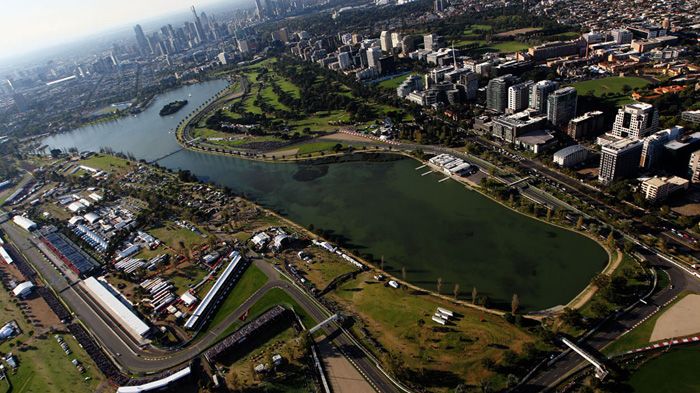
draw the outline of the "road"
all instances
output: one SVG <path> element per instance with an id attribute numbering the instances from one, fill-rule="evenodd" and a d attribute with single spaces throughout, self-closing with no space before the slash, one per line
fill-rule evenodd
<path id="1" fill-rule="evenodd" d="M 700 280 L 676 265 L 668 261 L 653 251 L 642 247 L 639 254 L 652 265 L 666 271 L 670 276 L 672 285 L 658 291 L 645 300 L 646 304 L 638 301 L 629 311 L 621 313 L 602 326 L 594 333 L 584 340 L 580 340 L 577 344 L 599 351 L 633 327 L 640 321 L 657 312 L 659 307 L 686 290 L 700 293 Z M 524 393 L 547 391 L 553 387 L 574 370 L 586 362 L 576 353 L 570 351 L 538 373 L 516 391 Z"/>
<path id="2" fill-rule="evenodd" d="M 22 255 L 40 274 L 44 280 L 53 288 L 69 307 L 76 317 L 84 323 L 98 340 L 105 351 L 125 373 L 137 375 L 146 375 L 177 367 L 190 361 L 216 342 L 218 337 L 271 289 L 278 288 L 284 291 L 292 298 L 313 318 L 320 322 L 332 314 L 302 289 L 281 277 L 283 273 L 275 269 L 269 264 L 260 260 L 253 261 L 271 279 L 258 290 L 222 322 L 196 338 L 195 342 L 180 350 L 169 351 L 141 345 L 119 329 L 113 329 L 115 323 L 97 307 L 85 293 L 81 283 L 69 284 L 63 273 L 54 267 L 39 251 L 33 243 L 32 236 L 8 221 L 0 225 L 6 234 L 16 246 Z M 380 392 L 400 392 L 395 383 L 381 369 L 375 358 L 360 344 L 342 328 L 333 323 L 324 328 L 326 335 L 332 337 L 332 342 L 348 359 L 368 381 L 374 389 Z"/>

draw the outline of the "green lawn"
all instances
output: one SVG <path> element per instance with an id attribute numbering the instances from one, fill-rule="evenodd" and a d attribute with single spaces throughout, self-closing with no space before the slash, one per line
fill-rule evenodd
<path id="1" fill-rule="evenodd" d="M 13 386 L 12 393 L 57 393 L 70 392 L 83 393 L 94 392 L 104 378 L 88 356 L 71 335 L 67 334 L 62 334 L 63 339 L 73 352 L 70 356 L 65 354 L 51 333 L 39 336 L 40 329 L 45 329 L 49 326 L 41 328 L 30 325 L 20 311 L 13 297 L 3 289 L 0 289 L 0 307 L 1 311 L 0 326 L 14 319 L 23 331 L 19 336 L 0 343 L 0 353 L 5 354 L 11 352 L 17 356 L 19 367 L 16 373 L 7 372 L 9 379 Z M 77 358 L 88 371 L 82 375 L 70 361 Z M 22 349 L 18 348 L 18 343 L 26 344 Z M 2 381 L 0 389 L 4 389 L 6 381 Z M 89 381 L 84 381 L 84 377 L 91 377 Z M 32 314 L 31 309 L 27 314 Z"/>
<path id="2" fill-rule="evenodd" d="M 256 318 L 275 305 L 282 305 L 294 310 L 301 319 L 307 329 L 313 327 L 318 322 L 313 318 L 294 300 L 285 292 L 281 289 L 277 288 L 273 288 L 266 293 L 250 308 L 248 317 L 246 321 L 250 321 Z M 217 341 L 236 331 L 236 330 L 246 322 L 237 321 L 218 336 Z"/>
<path id="3" fill-rule="evenodd" d="M 474 44 L 478 44 L 478 47 L 474 49 L 480 52 L 498 52 L 507 53 L 527 50 L 530 45 L 517 41 L 495 41 L 488 43 L 483 40 L 476 40 L 467 39 L 463 40 L 455 41 L 455 47 L 465 46 Z"/>
<path id="4" fill-rule="evenodd" d="M 648 362 L 640 367 L 637 371 L 633 373 L 630 379 L 630 384 L 636 393 L 655 393 L 700 392 L 700 379 L 697 378 L 697 371 L 694 366 L 700 363 L 700 347 L 679 347 Z"/>
<path id="5" fill-rule="evenodd" d="M 597 97 L 602 97 L 605 93 L 619 95 L 624 94 L 623 91 L 625 85 L 629 86 L 631 89 L 638 88 L 642 88 L 648 85 L 650 83 L 646 79 L 637 77 L 625 77 L 614 76 L 593 80 L 578 82 L 574 83 L 572 86 L 576 88 L 578 95 L 585 95 L 591 92 Z"/>
<path id="6" fill-rule="evenodd" d="M 209 326 L 214 327 L 223 321 L 227 316 L 233 312 L 246 300 L 269 280 L 268 278 L 260 269 L 251 264 L 247 269 L 239 281 L 234 287 L 223 302 L 210 322 Z"/>
<path id="7" fill-rule="evenodd" d="M 180 241 L 182 241 L 187 249 L 191 249 L 193 246 L 198 245 L 204 242 L 205 238 L 185 228 L 180 227 L 173 223 L 169 222 L 164 227 L 160 227 L 147 231 L 153 236 L 160 240 L 160 241 L 173 249 L 178 250 L 180 249 Z"/>
<path id="8" fill-rule="evenodd" d="M 462 34 L 465 35 L 470 35 L 477 34 L 477 30 L 482 31 L 491 31 L 493 30 L 492 26 L 488 25 L 480 24 L 474 24 L 465 29 Z"/>
<path id="9" fill-rule="evenodd" d="M 617 340 L 608 346 L 604 348 L 602 352 L 607 355 L 615 355 L 624 353 L 624 352 L 646 346 L 650 343 L 650 338 L 657 321 L 664 311 L 668 310 L 689 293 L 682 293 L 679 297 L 661 311 L 655 314 L 640 325 Z"/>
<path id="10" fill-rule="evenodd" d="M 80 161 L 80 164 L 90 167 L 102 170 L 108 172 L 112 172 L 121 170 L 129 168 L 130 164 L 128 160 L 126 160 L 110 155 L 97 154 L 87 159 Z"/>
<path id="11" fill-rule="evenodd" d="M 389 89 L 396 89 L 402 82 L 408 78 L 411 74 L 409 73 L 410 74 L 406 74 L 402 75 L 389 79 L 383 81 L 378 84 L 379 87 Z"/>
<path id="12" fill-rule="evenodd" d="M 298 148 L 297 154 L 307 154 L 319 152 L 324 151 L 328 151 L 332 150 L 334 146 L 338 145 L 338 142 L 311 142 L 300 145 L 290 147 L 293 148 Z"/>

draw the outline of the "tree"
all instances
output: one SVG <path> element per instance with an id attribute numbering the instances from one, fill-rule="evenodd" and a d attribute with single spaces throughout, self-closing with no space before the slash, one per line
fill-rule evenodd
<path id="1" fill-rule="evenodd" d="M 552 209 L 547 209 L 546 218 L 547 221 L 550 221 L 552 216 Z"/>
<path id="2" fill-rule="evenodd" d="M 517 294 L 513 294 L 511 302 L 511 310 L 512 314 L 516 314 L 518 310 L 520 304 L 519 302 L 519 298 Z"/>
<path id="3" fill-rule="evenodd" d="M 442 283 L 443 285 L 443 280 L 440 276 L 438 279 L 437 277 L 437 282 L 436 287 L 438 295 L 439 294 L 441 293 Z"/>
<path id="4" fill-rule="evenodd" d="M 475 305 L 478 294 L 477 288 L 474 286 L 472 290 L 471 297 L 471 301 L 473 305 L 474 303 Z"/>
<path id="5" fill-rule="evenodd" d="M 613 233 L 611 230 L 607 238 L 607 243 L 610 248 L 613 249 L 615 248 L 615 241 Z"/>
<path id="6" fill-rule="evenodd" d="M 380 267 L 383 272 L 385 270 L 384 257 L 382 254 L 380 262 Z"/>
<path id="7" fill-rule="evenodd" d="M 407 268 L 403 267 L 401 269 L 402 280 L 405 281 L 406 281 L 406 269 Z"/>
<path id="8" fill-rule="evenodd" d="M 453 291 L 454 299 L 457 300 L 459 296 L 460 292 L 460 287 L 458 283 L 455 283 L 455 285 Z"/>

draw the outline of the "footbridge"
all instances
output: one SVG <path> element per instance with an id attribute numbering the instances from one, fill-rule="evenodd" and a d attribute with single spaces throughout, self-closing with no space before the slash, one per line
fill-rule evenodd
<path id="1" fill-rule="evenodd" d="M 598 360 L 591 354 L 581 348 L 566 338 L 562 338 L 562 342 L 571 349 L 582 357 L 587 361 L 593 365 L 595 369 L 595 375 L 598 379 L 603 380 L 607 376 L 609 372 L 606 368 L 603 363 Z"/>

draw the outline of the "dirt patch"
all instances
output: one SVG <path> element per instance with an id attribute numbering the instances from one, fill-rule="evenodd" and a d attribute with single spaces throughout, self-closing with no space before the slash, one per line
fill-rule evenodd
<path id="1" fill-rule="evenodd" d="M 652 342 L 677 337 L 688 336 L 700 332 L 700 295 L 695 294 L 691 294 L 680 300 L 668 310 L 663 313 L 658 319 L 654 327 L 650 340 Z"/>

